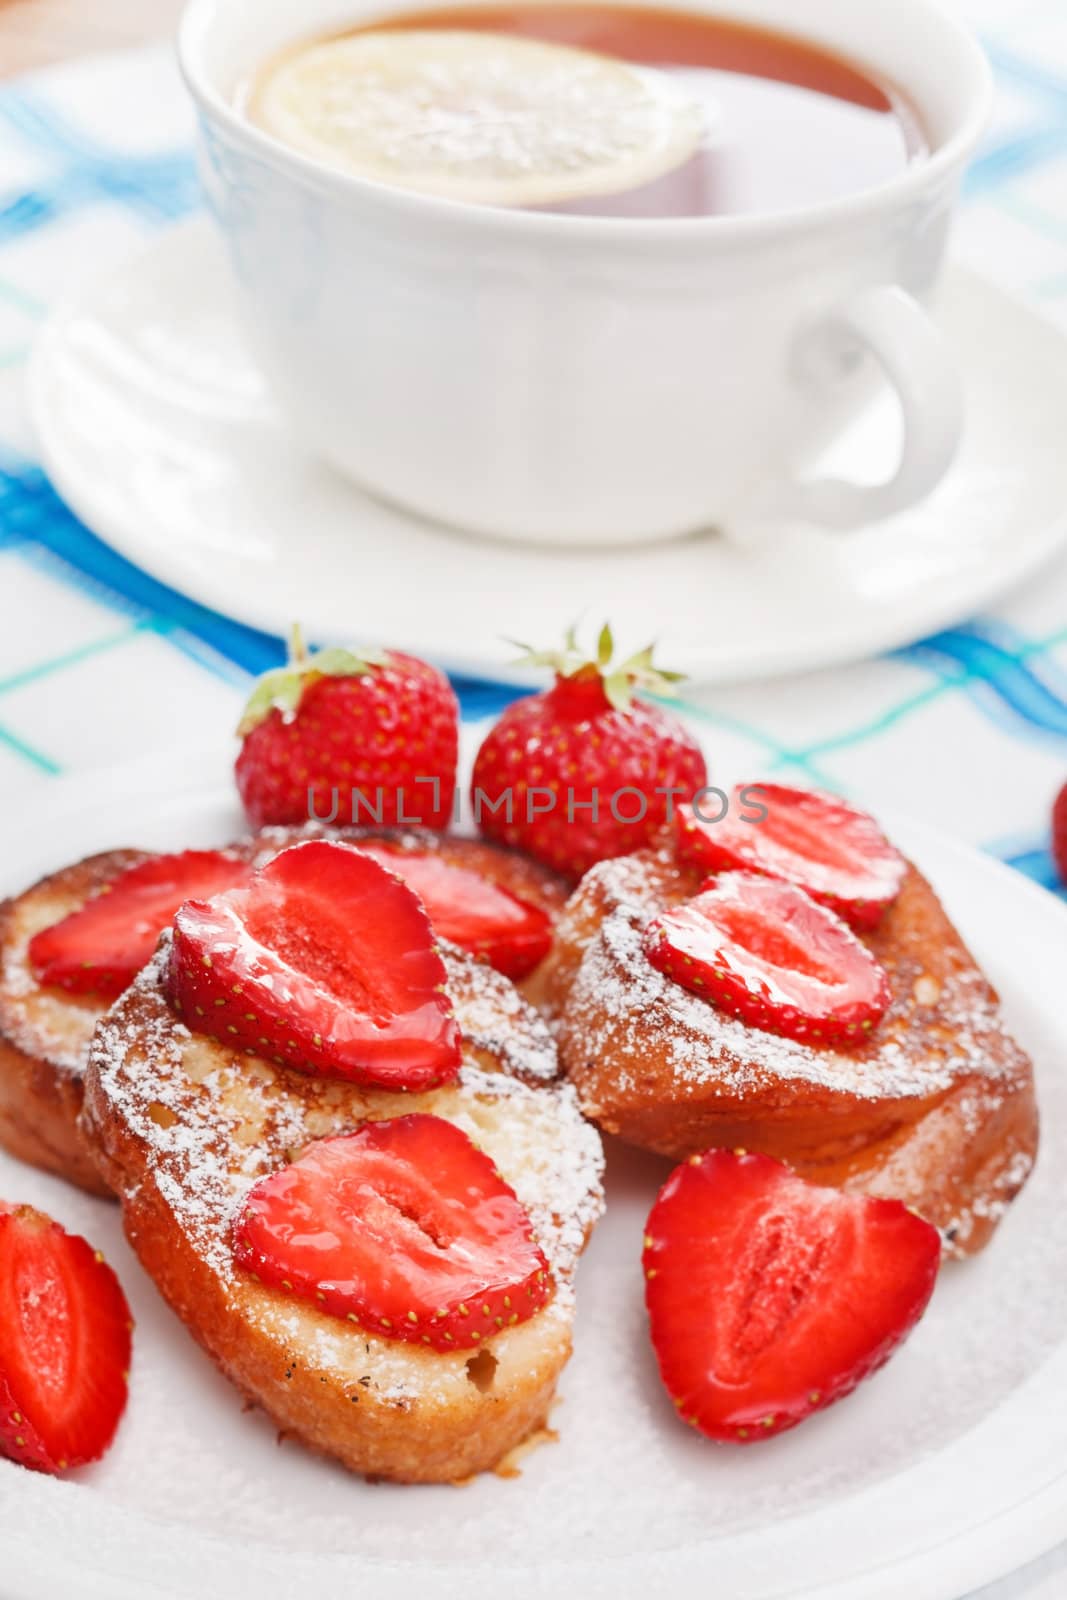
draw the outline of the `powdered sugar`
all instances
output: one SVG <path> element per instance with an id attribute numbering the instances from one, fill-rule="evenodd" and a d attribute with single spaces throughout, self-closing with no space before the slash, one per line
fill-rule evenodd
<path id="1" fill-rule="evenodd" d="M 0 982 L 4 995 L 2 1031 L 15 1046 L 30 1058 L 42 1057 L 62 1073 L 80 1074 L 88 1044 L 97 1021 L 106 1008 L 106 1003 L 87 996 L 77 998 L 43 990 L 38 984 L 27 957 L 26 939 L 5 950 L 0 961 Z"/>
<path id="2" fill-rule="evenodd" d="M 90 1049 L 83 1115 L 94 1141 L 105 1154 L 135 1237 L 142 1226 L 157 1239 L 170 1236 L 172 1225 L 157 1216 L 160 1203 L 173 1224 L 174 1235 L 210 1273 L 224 1310 L 208 1314 L 189 1301 L 186 1272 L 168 1287 L 166 1265 L 157 1261 L 152 1273 L 222 1364 L 276 1416 L 294 1418 L 273 1386 L 296 1373 L 323 1390 L 324 1408 L 339 1396 L 376 1415 L 416 1412 L 439 1450 L 442 1442 L 426 1412 L 453 1419 L 455 1449 L 472 1425 L 469 1407 L 482 1405 L 488 1427 L 497 1396 L 481 1397 L 467 1366 L 471 1351 L 442 1353 L 365 1331 L 285 1293 L 267 1288 L 234 1266 L 233 1227 L 246 1192 L 257 1179 L 295 1159 L 309 1141 L 353 1130 L 366 1121 L 422 1111 L 448 1118 L 485 1150 L 523 1203 L 553 1272 L 555 1293 L 535 1316 L 497 1333 L 481 1347 L 492 1354 L 504 1396 L 519 1389 L 547 1398 L 569 1350 L 574 1266 L 603 1207 L 603 1158 L 598 1133 L 580 1116 L 574 1091 L 567 1085 L 533 1088 L 502 1071 L 484 1071 L 470 1045 L 457 1083 L 422 1095 L 387 1093 L 305 1076 L 191 1032 L 171 1014 L 160 986 L 169 935 L 162 950 L 100 1026 Z M 507 1017 L 485 1016 L 486 985 L 474 984 L 481 1012 L 477 1023 L 500 1038 L 508 1033 Z M 521 1054 L 524 1018 L 519 1016 L 501 1065 Z M 346 1458 L 347 1425 L 328 1446 Z M 448 964 L 458 972 L 473 961 L 450 951 Z M 457 1019 L 466 1038 L 463 996 L 456 994 Z M 303 1433 L 309 1413 L 298 1408 L 292 1425 Z M 372 1471 L 375 1458 L 356 1453 L 355 1465 Z"/>
<path id="3" fill-rule="evenodd" d="M 504 1074 L 487 1072 L 468 1059 L 457 1085 L 422 1095 L 388 1094 L 297 1074 L 223 1047 L 176 1022 L 159 988 L 163 951 L 99 1027 L 91 1048 L 85 1113 L 95 1138 L 109 1148 L 113 1121 L 143 1148 L 143 1159 L 161 1196 L 198 1253 L 224 1281 L 232 1279 L 231 1238 L 233 1221 L 245 1193 L 256 1179 L 292 1158 L 312 1139 L 350 1130 L 367 1119 L 426 1109 L 455 1122 L 488 1150 L 529 1211 L 536 1232 L 560 1284 L 566 1285 L 589 1230 L 603 1209 L 599 1136 L 580 1116 L 574 1091 L 567 1085 L 538 1091 Z M 489 1028 L 484 987 L 475 983 L 477 1028 Z M 466 1038 L 469 1029 L 461 995 L 456 995 L 458 1020 Z M 490 1029 L 499 1037 L 506 1032 L 506 1019 L 496 1018 Z M 457 953 L 450 959 L 457 967 L 469 963 Z"/>
<path id="4" fill-rule="evenodd" d="M 0 921 L 0 1031 L 29 1057 L 42 1059 L 58 1071 L 80 1076 L 93 1029 L 109 1003 L 93 994 L 80 995 L 40 986 L 29 961 L 28 946 L 35 933 L 77 910 L 122 872 L 147 858 L 142 850 L 121 850 L 90 858 L 54 873 L 5 906 Z M 357 845 L 364 840 L 384 840 L 399 851 L 436 853 L 482 875 L 553 913 L 562 899 L 556 880 L 530 860 L 482 842 L 441 835 L 426 829 L 396 830 L 341 829 L 310 821 L 300 826 L 267 827 L 257 834 L 224 847 L 227 853 L 246 859 L 258 870 L 284 848 L 309 840 L 330 839 Z M 490 969 L 454 973 L 463 984 L 472 1043 L 488 1056 L 510 1052 L 507 1069 L 534 1081 L 548 1081 L 557 1074 L 554 1049 L 542 1022 L 527 1011 L 509 984 Z M 508 1023 L 493 1036 L 492 1019 L 498 1010 Z"/>
<path id="5" fill-rule="evenodd" d="M 800 1083 L 865 1099 L 929 1095 L 954 1083 L 961 1072 L 980 1072 L 987 1080 L 1017 1075 L 1020 1052 L 1004 1031 L 994 994 L 976 966 L 933 952 L 939 970 L 931 975 L 921 964 L 931 958 L 925 944 L 921 958 L 903 942 L 892 953 L 878 952 L 888 967 L 895 998 L 885 1018 L 869 1040 L 854 1050 L 819 1049 L 744 1025 L 652 968 L 642 949 L 643 928 L 663 902 L 664 864 L 636 857 L 595 868 L 606 911 L 600 930 L 585 952 L 566 1007 L 568 1054 L 597 1060 L 609 1049 L 621 1092 L 629 1091 L 643 1078 L 650 1037 L 667 1061 L 676 1090 L 681 1095 L 714 1085 L 731 1098 L 757 1092 L 769 1084 Z M 915 997 L 916 986 L 921 995 L 936 989 L 937 1006 L 923 1006 Z"/>
<path id="6" fill-rule="evenodd" d="M 652 916 L 696 887 L 668 856 L 647 854 L 598 866 L 584 881 L 561 924 L 560 941 L 574 940 L 579 962 L 559 1024 L 560 1053 L 586 1112 L 611 1132 L 677 1158 L 725 1140 L 769 1150 L 818 1181 L 907 1200 L 941 1228 L 948 1253 L 962 1255 L 982 1244 L 1029 1174 L 1037 1144 L 1030 1062 L 1003 1026 L 996 995 L 966 950 L 926 882 L 911 868 L 894 909 L 865 941 L 886 969 L 893 1000 L 883 1020 L 859 1046 L 849 1050 L 806 1045 L 745 1025 L 656 970 L 643 953 L 643 931 Z"/>
<path id="7" fill-rule="evenodd" d="M 1005 985 L 1008 1014 L 1037 1058 L 1047 1149 L 994 1247 L 970 1263 L 943 1271 L 928 1315 L 891 1364 L 838 1407 L 760 1451 L 716 1450 L 679 1425 L 660 1391 L 647 1341 L 639 1258 L 642 1221 L 666 1166 L 613 1144 L 608 1212 L 581 1264 L 575 1356 L 564 1377 L 559 1442 L 529 1457 L 518 1484 L 487 1475 L 460 1491 L 363 1484 L 321 1462 L 294 1441 L 277 1445 L 271 1424 L 224 1387 L 127 1255 L 115 1207 L 96 1202 L 9 1160 L 4 1191 L 45 1207 L 98 1244 L 122 1276 L 138 1321 L 131 1403 L 114 1449 L 87 1484 L 44 1482 L 9 1465 L 3 1487 L 28 1552 L 91 1545 L 102 1572 L 131 1585 L 154 1564 L 190 1593 L 215 1593 L 224 1568 L 232 1587 L 317 1592 L 360 1581 L 377 1593 L 384 1563 L 411 1562 L 403 1581 L 476 1592 L 522 1564 L 540 1570 L 547 1555 L 581 1586 L 597 1562 L 604 1594 L 638 1569 L 651 1585 L 681 1550 L 691 1550 L 689 1576 L 728 1564 L 733 1588 L 760 1582 L 767 1550 L 786 1588 L 798 1550 L 782 1551 L 783 1529 L 805 1543 L 811 1572 L 825 1577 L 825 1550 L 841 1551 L 841 1527 L 863 1527 L 863 1562 L 891 1561 L 954 1533 L 965 1564 L 973 1541 L 975 1486 L 990 1485 L 997 1511 L 1044 1482 L 1067 1303 L 1061 1262 L 1067 1236 L 1058 1182 L 1067 1154 L 1063 1015 L 1056 1001 L 1063 911 L 994 864 L 928 845 L 927 856 L 984 964 Z M 853 1515 L 847 1498 L 862 1491 L 876 1515 Z M 403 1401 L 396 1371 L 389 1372 L 390 1394 Z M 290 1335 L 303 1330 L 294 1302 Z"/>
<path id="8" fill-rule="evenodd" d="M 485 965 L 471 961 L 462 952 L 442 941 L 441 948 L 448 974 L 445 984 L 461 1018 L 465 1038 L 474 1057 L 501 1061 L 508 1072 L 529 1082 L 548 1083 L 560 1075 L 556 1046 L 548 1025 L 525 1001 L 509 981 Z"/>
<path id="9" fill-rule="evenodd" d="M 92 994 L 77 994 L 40 986 L 29 959 L 29 947 L 34 936 L 77 910 L 118 875 L 145 859 L 143 851 L 121 850 L 93 856 L 42 879 L 17 898 L 0 905 L 0 1033 L 29 1057 L 41 1059 L 61 1073 L 80 1074 L 87 1046 L 97 1021 L 107 1007 L 107 1001 Z"/>

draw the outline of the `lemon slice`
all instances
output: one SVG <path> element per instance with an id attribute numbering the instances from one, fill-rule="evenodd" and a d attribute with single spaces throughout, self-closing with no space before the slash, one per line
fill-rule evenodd
<path id="1" fill-rule="evenodd" d="M 507 206 L 544 205 L 630 189 L 653 180 L 688 160 L 705 132 L 705 113 L 659 73 L 586 51 L 509 35 L 445 30 L 379 31 L 324 41 L 288 53 L 266 69 L 247 106 L 251 118 L 288 145 L 331 166 L 368 179 L 453 199 Z"/>

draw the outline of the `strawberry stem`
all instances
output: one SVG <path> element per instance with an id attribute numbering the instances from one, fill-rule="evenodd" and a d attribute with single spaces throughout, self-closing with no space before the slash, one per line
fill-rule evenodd
<path id="1" fill-rule="evenodd" d="M 290 666 L 300 669 L 307 665 L 309 658 L 309 653 L 303 635 L 301 624 L 295 620 L 291 628 L 288 653 L 288 658 Z"/>
<path id="2" fill-rule="evenodd" d="M 590 656 L 579 646 L 574 625 L 567 629 L 562 647 L 554 650 L 540 651 L 518 641 L 506 640 L 522 654 L 511 664 L 552 669 L 560 680 L 572 680 L 582 677 L 598 677 L 611 705 L 620 710 L 627 710 L 635 691 L 668 698 L 676 693 L 676 685 L 684 679 L 684 674 L 660 668 L 653 661 L 654 643 L 636 652 L 614 666 L 615 643 L 611 625 L 605 622 L 599 632 L 594 656 Z"/>
<path id="3" fill-rule="evenodd" d="M 286 666 L 268 670 L 257 680 L 237 729 L 238 736 L 243 738 L 275 709 L 288 719 L 297 713 L 304 690 L 309 683 L 320 677 L 361 677 L 374 669 L 388 666 L 388 652 L 378 649 L 330 647 L 315 653 L 308 652 L 299 623 L 294 623 L 291 629 Z"/>

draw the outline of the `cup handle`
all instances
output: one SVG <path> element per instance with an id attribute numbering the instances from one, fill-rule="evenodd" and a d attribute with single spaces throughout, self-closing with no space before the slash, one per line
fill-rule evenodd
<path id="1" fill-rule="evenodd" d="M 793 480 L 779 486 L 777 512 L 835 530 L 850 530 L 906 509 L 930 492 L 948 469 L 962 434 L 963 394 L 960 374 L 944 337 L 918 302 L 897 285 L 879 285 L 862 291 L 803 334 L 794 354 L 794 374 L 816 393 L 854 368 L 863 352 L 871 353 L 900 400 L 903 418 L 903 445 L 898 466 L 887 482 L 867 484 L 831 477 Z"/>

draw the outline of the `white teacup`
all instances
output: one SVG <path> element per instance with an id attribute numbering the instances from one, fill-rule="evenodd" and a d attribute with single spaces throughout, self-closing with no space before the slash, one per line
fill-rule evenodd
<path id="1" fill-rule="evenodd" d="M 207 195 L 228 240 L 256 355 L 299 437 L 351 479 L 423 515 L 490 536 L 552 542 L 612 542 L 669 537 L 714 524 L 736 531 L 785 516 L 846 530 L 899 511 L 930 492 L 950 463 L 962 422 L 958 372 L 925 307 L 935 288 L 960 179 L 985 123 L 991 90 L 985 58 L 966 31 L 925 0 L 868 5 L 842 0 L 729 0 L 728 15 L 800 35 L 853 59 L 903 90 L 922 117 L 931 153 L 876 188 L 790 213 L 644 220 L 482 208 L 389 188 L 324 167 L 270 138 L 234 107 L 235 84 L 284 43 L 384 13 L 375 0 L 190 0 L 179 35 L 182 66 L 199 109 Z M 814 459 L 866 402 L 877 371 L 899 394 L 904 421 L 902 457 L 890 480 L 877 486 L 806 476 Z M 689 9 L 716 12 L 710 0 L 693 0 Z"/>

